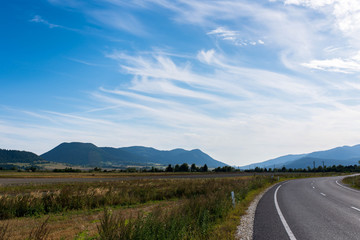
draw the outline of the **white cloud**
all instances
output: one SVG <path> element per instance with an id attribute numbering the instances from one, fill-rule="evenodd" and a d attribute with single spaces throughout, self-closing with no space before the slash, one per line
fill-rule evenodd
<path id="1" fill-rule="evenodd" d="M 227 29 L 223 27 L 219 27 L 215 29 L 207 33 L 208 34 L 210 35 L 214 34 L 219 36 L 223 38 L 234 37 L 234 38 L 239 36 L 239 32 L 235 31 L 227 30 Z"/>
<path id="2" fill-rule="evenodd" d="M 291 5 L 302 6 L 311 9 L 320 16 L 326 25 L 324 25 L 325 29 L 318 32 L 327 31 L 328 36 L 324 36 L 329 43 L 324 42 L 322 46 L 325 46 L 322 51 L 318 50 L 314 52 L 314 56 L 304 61 L 301 65 L 309 68 L 332 72 L 350 73 L 359 72 L 360 62 L 354 57 L 360 50 L 360 2 L 357 0 L 320 0 L 316 1 L 304 0 L 284 0 L 285 5 Z M 319 19 L 314 19 L 315 21 L 319 21 Z"/>
<path id="3" fill-rule="evenodd" d="M 256 41 L 249 40 L 243 39 L 241 37 L 241 32 L 239 31 L 228 30 L 227 28 L 223 27 L 219 27 L 207 33 L 209 35 L 214 35 L 219 38 L 223 40 L 228 41 L 235 45 L 239 46 L 243 46 L 252 45 L 254 46 L 258 44 L 264 44 L 264 42 L 260 40 Z"/>
<path id="4" fill-rule="evenodd" d="M 348 59 L 344 59 L 338 58 L 323 60 L 313 60 L 308 63 L 303 63 L 302 65 L 309 68 L 332 72 L 351 73 L 360 72 L 360 60 L 359 58 L 360 54 L 358 54 L 353 57 Z"/>
<path id="5" fill-rule="evenodd" d="M 137 18 L 130 14 L 124 11 L 122 11 L 118 9 L 107 9 L 105 10 L 93 10 L 87 11 L 87 14 L 92 18 L 96 20 L 99 24 L 103 25 L 120 30 L 124 30 L 133 34 L 138 35 L 145 35 L 146 33 L 145 29 L 144 28 L 141 23 L 137 20 Z"/>
<path id="6" fill-rule="evenodd" d="M 41 17 L 42 16 L 36 15 L 30 20 L 30 22 L 41 23 L 46 25 L 50 28 L 62 28 L 62 26 L 50 23 L 46 20 Z"/>
<path id="7" fill-rule="evenodd" d="M 349 33 L 360 30 L 360 2 L 357 0 L 319 0 L 315 1 L 309 0 L 285 0 L 285 4 L 289 4 L 302 5 L 308 7 L 326 12 L 330 11 L 335 18 L 336 25 L 339 29 L 345 33 Z"/>
<path id="8" fill-rule="evenodd" d="M 213 61 L 214 57 L 215 51 L 214 49 L 211 49 L 207 51 L 202 50 L 198 53 L 197 58 L 202 62 L 209 64 Z"/>

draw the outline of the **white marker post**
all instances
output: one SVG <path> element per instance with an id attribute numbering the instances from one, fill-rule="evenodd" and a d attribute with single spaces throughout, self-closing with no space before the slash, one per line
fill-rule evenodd
<path id="1" fill-rule="evenodd" d="M 234 209 L 235 207 L 235 200 L 234 191 L 231 191 L 232 202 Z"/>

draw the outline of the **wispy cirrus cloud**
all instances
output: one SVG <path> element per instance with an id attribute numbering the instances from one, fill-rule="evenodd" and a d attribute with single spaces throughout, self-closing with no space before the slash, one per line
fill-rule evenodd
<path id="1" fill-rule="evenodd" d="M 233 43 L 234 45 L 241 46 L 253 45 L 254 46 L 258 44 L 264 44 L 264 41 L 260 40 L 262 39 L 256 40 L 244 40 L 241 38 L 241 34 L 239 31 L 235 31 L 229 30 L 224 27 L 219 27 L 207 33 L 209 35 L 214 35 L 225 41 L 227 41 Z"/>
<path id="2" fill-rule="evenodd" d="M 313 69 L 332 72 L 351 73 L 359 72 L 360 64 L 358 57 L 358 53 L 360 50 L 360 46 L 359 42 L 360 38 L 360 2 L 356 0 L 322 0 L 318 1 L 300 0 L 286 0 L 283 2 L 287 5 L 303 6 L 313 10 L 323 15 L 327 26 L 334 35 L 328 37 L 330 43 L 336 46 L 336 47 L 330 45 L 323 50 L 317 52 L 316 56 L 300 65 Z M 330 48 L 334 49 L 334 51 L 326 51 Z"/>
<path id="3" fill-rule="evenodd" d="M 146 31 L 140 21 L 135 17 L 131 14 L 128 13 L 124 11 L 108 8 L 110 9 L 100 10 L 92 10 L 86 11 L 87 15 L 93 19 L 100 24 L 104 26 L 110 27 L 115 29 L 120 30 L 126 31 L 136 35 L 145 35 Z"/>
<path id="4" fill-rule="evenodd" d="M 32 19 L 28 20 L 31 22 L 40 23 L 46 25 L 50 28 L 63 28 L 63 26 L 51 23 L 48 21 L 44 19 L 39 15 L 35 15 Z"/>
<path id="5" fill-rule="evenodd" d="M 291 5 L 300 5 L 315 9 L 321 11 L 325 13 L 331 13 L 334 18 L 334 25 L 340 30 L 346 34 L 352 34 L 360 30 L 360 2 L 356 0 L 320 0 L 316 1 L 306 0 L 285 0 L 284 3 Z"/>
<path id="6" fill-rule="evenodd" d="M 302 65 L 309 68 L 315 69 L 332 72 L 336 72 L 349 74 L 352 73 L 360 72 L 360 53 L 358 53 L 358 54 L 350 58 L 337 58 L 322 60 L 312 60 L 308 63 L 303 63 Z"/>

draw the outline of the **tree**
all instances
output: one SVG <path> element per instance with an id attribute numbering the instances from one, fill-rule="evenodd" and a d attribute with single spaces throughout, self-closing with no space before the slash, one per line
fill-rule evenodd
<path id="1" fill-rule="evenodd" d="M 208 166 L 205 164 L 204 163 L 203 170 L 205 172 L 209 171 L 208 170 Z"/>
<path id="2" fill-rule="evenodd" d="M 191 169 L 191 172 L 197 172 L 199 170 L 194 163 L 191 165 L 190 171 Z"/>
<path id="3" fill-rule="evenodd" d="M 171 165 L 170 163 L 166 168 L 165 171 L 168 172 L 173 172 L 174 170 Z"/>
<path id="4" fill-rule="evenodd" d="M 176 163 L 174 170 L 175 172 L 179 172 L 180 170 L 180 166 L 177 164 Z"/>
<path id="5" fill-rule="evenodd" d="M 180 167 L 179 170 L 182 172 L 188 172 L 189 171 L 189 167 L 187 163 L 183 163 Z"/>

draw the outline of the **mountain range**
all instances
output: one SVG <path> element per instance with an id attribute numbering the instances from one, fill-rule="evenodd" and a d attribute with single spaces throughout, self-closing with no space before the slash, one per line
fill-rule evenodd
<path id="1" fill-rule="evenodd" d="M 210 168 L 226 166 L 228 165 L 216 160 L 198 149 L 191 150 L 177 149 L 167 151 L 163 151 L 152 148 L 139 146 L 117 148 L 105 147 L 98 147 L 91 143 L 70 142 L 72 143 L 63 143 L 51 150 L 41 155 L 40 157 L 48 161 L 55 162 L 86 166 L 116 167 L 133 166 L 157 166 L 155 165 L 165 166 L 169 164 L 173 165 L 186 163 L 191 164 L 193 163 L 199 166 L 206 164 Z"/>
<path id="2" fill-rule="evenodd" d="M 256 167 L 265 168 L 281 168 L 284 166 L 287 168 L 307 168 L 308 166 L 312 168 L 315 161 L 315 167 L 321 166 L 326 165 L 324 166 L 340 165 L 340 164 L 344 166 L 349 165 L 359 164 L 360 156 L 360 145 L 356 145 L 354 146 L 348 146 L 338 147 L 328 150 L 312 152 L 307 154 L 287 155 L 265 161 L 264 162 L 256 163 L 240 167 L 240 169 L 252 169 Z"/>
<path id="3" fill-rule="evenodd" d="M 185 163 L 191 164 L 194 163 L 199 166 L 206 164 L 210 168 L 222 167 L 228 165 L 210 157 L 210 156 L 198 149 L 191 150 L 175 149 L 167 151 L 163 151 L 148 147 L 137 146 L 117 148 L 105 147 L 98 147 L 91 143 L 70 142 L 72 143 L 63 143 L 51 150 L 39 156 L 31 152 L 0 149 L 0 167 L 18 163 L 37 164 L 52 162 L 91 167 L 127 167 L 131 166 L 138 167 L 165 166 L 169 164 L 173 165 Z M 256 167 L 265 168 L 281 168 L 284 166 L 287 168 L 302 168 L 313 167 L 314 162 L 316 167 L 324 165 L 326 166 L 339 165 L 350 165 L 359 164 L 360 156 L 360 144 L 353 146 L 345 146 L 323 151 L 318 151 L 305 154 L 287 155 L 261 162 L 240 167 L 240 169 L 252 169 Z"/>

